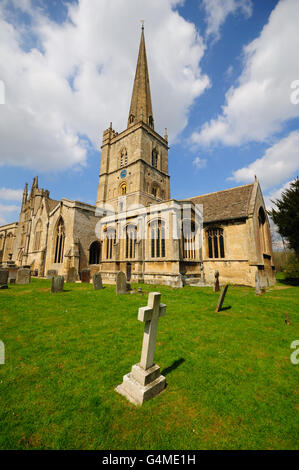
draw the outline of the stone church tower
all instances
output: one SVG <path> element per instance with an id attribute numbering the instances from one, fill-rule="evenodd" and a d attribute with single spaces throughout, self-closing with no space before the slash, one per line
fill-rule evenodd
<path id="1" fill-rule="evenodd" d="M 120 133 L 115 132 L 112 128 L 112 124 L 103 134 L 100 175 L 97 198 L 97 207 L 107 204 L 113 205 L 114 210 L 122 211 L 123 205 L 122 196 L 126 197 L 126 208 L 139 205 L 147 206 L 154 203 L 170 199 L 170 190 L 168 170 L 168 148 L 167 135 L 161 137 L 154 129 L 154 125 L 146 51 L 144 33 L 144 28 L 142 27 L 141 37 L 136 71 L 128 120 L 127 129 Z"/>

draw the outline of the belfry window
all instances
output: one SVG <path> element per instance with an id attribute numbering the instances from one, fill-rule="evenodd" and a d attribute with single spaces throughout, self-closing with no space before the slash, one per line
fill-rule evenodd
<path id="1" fill-rule="evenodd" d="M 124 148 L 124 150 L 122 150 L 120 158 L 120 166 L 121 168 L 125 166 L 127 166 L 128 162 L 128 159 L 127 152 Z"/>
<path id="2" fill-rule="evenodd" d="M 99 242 L 98 241 L 94 241 L 90 246 L 89 251 L 89 264 L 99 264 L 100 262 L 100 252 L 101 246 Z"/>
<path id="3" fill-rule="evenodd" d="M 151 231 L 151 257 L 154 258 L 166 257 L 165 248 L 165 225 L 163 221 L 154 221 L 156 222 L 152 223 L 150 227 Z"/>
<path id="4" fill-rule="evenodd" d="M 211 228 L 213 229 L 208 229 L 207 233 L 208 241 L 208 250 L 209 258 L 225 258 L 224 247 L 223 229 L 219 228 Z"/>
<path id="5" fill-rule="evenodd" d="M 152 152 L 152 166 L 155 168 L 159 167 L 158 166 L 158 153 L 156 149 L 153 149 Z"/>
<path id="6" fill-rule="evenodd" d="M 62 218 L 60 218 L 56 231 L 56 241 L 55 250 L 54 263 L 62 263 L 63 261 L 64 246 L 65 236 L 65 230 L 64 223 Z"/>
<path id="7" fill-rule="evenodd" d="M 137 233 L 136 226 L 132 225 L 130 225 L 126 227 L 126 258 L 129 259 L 135 258 L 136 247 Z"/>
<path id="8" fill-rule="evenodd" d="M 112 259 L 113 255 L 113 245 L 115 241 L 115 233 L 114 229 L 110 230 L 107 231 L 106 240 L 106 259 Z"/>

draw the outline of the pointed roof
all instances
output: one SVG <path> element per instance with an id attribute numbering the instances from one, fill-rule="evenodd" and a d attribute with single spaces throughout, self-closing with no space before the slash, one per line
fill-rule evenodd
<path id="1" fill-rule="evenodd" d="M 144 26 L 142 26 L 141 37 L 138 58 L 135 77 L 131 101 L 128 123 L 128 128 L 138 122 L 142 121 L 154 128 L 153 116 L 148 69 L 146 53 L 144 33 Z"/>

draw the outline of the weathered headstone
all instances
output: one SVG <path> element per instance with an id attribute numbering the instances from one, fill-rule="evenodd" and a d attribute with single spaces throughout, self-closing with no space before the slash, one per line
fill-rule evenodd
<path id="1" fill-rule="evenodd" d="M 215 311 L 217 312 L 221 311 L 224 300 L 228 287 L 228 285 L 225 285 L 222 289 L 220 294 L 216 309 Z"/>
<path id="2" fill-rule="evenodd" d="M 9 276 L 8 281 L 9 279 L 10 284 L 15 284 L 15 282 L 10 282 L 12 281 L 16 281 L 18 268 L 16 267 L 10 267 L 9 270 Z"/>
<path id="3" fill-rule="evenodd" d="M 102 278 L 101 273 L 95 273 L 93 276 L 93 282 L 94 290 L 99 290 L 103 288 L 102 283 Z"/>
<path id="4" fill-rule="evenodd" d="M 255 281 L 256 295 L 261 295 L 262 293 L 261 285 L 260 281 L 260 277 L 258 272 L 256 272 L 255 277 Z"/>
<path id="5" fill-rule="evenodd" d="M 83 269 L 81 272 L 81 282 L 84 283 L 90 283 L 90 269 Z"/>
<path id="6" fill-rule="evenodd" d="M 157 331 L 159 317 L 165 315 L 166 311 L 166 305 L 160 304 L 161 294 L 157 292 L 150 292 L 148 299 L 148 306 L 139 308 L 138 315 L 138 320 L 146 323 L 145 324 L 141 358 L 140 363 L 133 365 L 131 372 L 127 374 L 123 377 L 123 382 L 116 389 L 117 392 L 124 396 L 130 401 L 136 405 L 142 405 L 144 401 L 154 397 L 158 394 L 165 388 L 166 382 L 165 377 L 161 375 L 159 366 L 154 364 L 154 355 Z"/>
<path id="7" fill-rule="evenodd" d="M 19 268 L 17 272 L 16 284 L 21 284 L 23 285 L 30 284 L 31 275 L 30 270 L 31 269 L 25 268 Z"/>
<path id="8" fill-rule="evenodd" d="M 51 293 L 63 292 L 64 284 L 64 276 L 56 276 L 52 278 L 51 289 Z"/>
<path id="9" fill-rule="evenodd" d="M 5 268 L 0 268 L 0 289 L 6 289 L 8 288 L 8 284 L 9 270 Z"/>
<path id="10" fill-rule="evenodd" d="M 47 279 L 51 279 L 56 276 L 58 275 L 58 271 L 54 269 L 50 270 L 48 270 L 47 273 Z"/>
<path id="11" fill-rule="evenodd" d="M 76 282 L 77 278 L 77 271 L 75 267 L 70 267 L 68 270 L 67 274 L 67 278 L 66 282 L 68 283 L 72 283 Z"/>
<path id="12" fill-rule="evenodd" d="M 219 283 L 219 271 L 217 271 L 219 270 L 215 271 L 215 275 L 214 286 L 213 288 L 214 292 L 218 292 L 220 290 Z"/>
<path id="13" fill-rule="evenodd" d="M 117 295 L 122 294 L 126 294 L 128 291 L 128 285 L 126 280 L 126 276 L 124 272 L 120 271 L 117 273 L 116 280 L 116 293 Z"/>

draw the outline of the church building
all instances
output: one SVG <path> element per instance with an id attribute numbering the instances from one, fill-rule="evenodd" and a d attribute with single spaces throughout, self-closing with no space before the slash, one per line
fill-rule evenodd
<path id="1" fill-rule="evenodd" d="M 104 283 L 115 283 L 116 273 L 121 270 L 126 273 L 128 281 L 170 285 L 174 287 L 211 285 L 214 280 L 215 272 L 219 271 L 221 283 L 227 283 L 254 286 L 257 275 L 263 287 L 275 284 L 275 278 L 269 222 L 260 186 L 257 180 L 250 184 L 181 200 L 171 199 L 168 166 L 168 141 L 167 130 L 163 137 L 155 131 L 143 26 L 128 120 L 126 129 L 118 133 L 111 126 L 103 132 L 100 172 L 96 206 L 68 199 L 56 200 L 50 198 L 49 190 L 39 189 L 38 178 L 34 178 L 30 193 L 25 185 L 19 221 L 0 227 L 0 263 L 5 266 L 14 263 L 19 266 L 28 266 L 35 275 L 45 277 L 50 269 L 66 276 L 70 267 L 76 268 L 79 279 L 83 269 L 89 268 L 92 273 L 101 272 Z"/>

